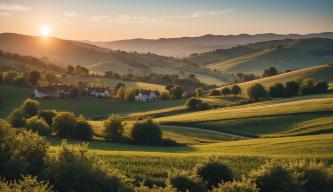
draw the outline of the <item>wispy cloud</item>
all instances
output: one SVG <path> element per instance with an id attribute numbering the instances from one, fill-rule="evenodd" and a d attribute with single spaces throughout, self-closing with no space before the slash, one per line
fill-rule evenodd
<path id="1" fill-rule="evenodd" d="M 96 15 L 94 16 L 93 16 L 89 18 L 88 17 L 88 21 L 94 21 L 95 22 L 108 20 L 107 19 L 110 17 L 106 15 Z"/>
<path id="2" fill-rule="evenodd" d="M 0 16 L 7 16 L 12 15 L 8 12 L 0 12 Z"/>
<path id="3" fill-rule="evenodd" d="M 79 14 L 73 11 L 68 11 L 64 13 L 65 16 L 70 17 L 79 17 Z"/>
<path id="4" fill-rule="evenodd" d="M 192 13 L 187 15 L 183 15 L 169 16 L 167 17 L 180 18 L 197 18 L 205 16 L 216 16 L 229 13 L 236 11 L 233 9 L 227 9 L 225 10 L 216 10 L 218 11 L 211 10 L 195 11 Z"/>
<path id="5" fill-rule="evenodd" d="M 28 11 L 32 9 L 31 7 L 24 6 L 17 4 L 7 4 L 1 3 L 0 6 L 0 10 L 9 11 Z"/>
<path id="6" fill-rule="evenodd" d="M 152 18 L 144 16 L 133 16 L 125 14 L 119 14 L 114 16 L 102 15 L 96 15 L 89 18 L 88 17 L 88 21 L 98 22 L 117 23 L 134 23 L 132 24 L 139 23 L 154 23 L 158 22 L 159 19 L 157 18 Z"/>

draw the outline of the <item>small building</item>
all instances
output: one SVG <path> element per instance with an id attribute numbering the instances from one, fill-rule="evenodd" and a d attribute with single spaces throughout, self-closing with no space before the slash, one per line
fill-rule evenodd
<path id="1" fill-rule="evenodd" d="M 110 90 L 109 92 L 108 88 L 100 87 L 88 87 L 90 88 L 86 88 L 86 90 L 89 96 L 92 96 L 98 98 L 103 97 L 101 98 L 109 97 L 110 95 Z"/>
<path id="2" fill-rule="evenodd" d="M 146 102 L 150 102 L 155 101 L 157 100 L 157 96 L 155 92 L 150 90 L 139 90 L 136 96 L 135 97 L 135 101 Z"/>
<path id="3" fill-rule="evenodd" d="M 71 86 L 60 84 L 53 84 L 51 85 L 41 86 L 36 88 L 33 92 L 35 98 L 57 98 L 69 96 L 72 88 L 71 87 Z"/>

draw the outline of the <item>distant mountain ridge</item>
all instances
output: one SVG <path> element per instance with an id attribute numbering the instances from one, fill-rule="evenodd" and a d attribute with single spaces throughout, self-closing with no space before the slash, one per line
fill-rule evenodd
<path id="1" fill-rule="evenodd" d="M 269 33 L 250 35 L 251 34 L 228 35 L 212 35 L 210 34 L 197 37 L 164 38 L 156 39 L 141 39 L 143 38 L 134 39 L 122 40 L 106 42 L 90 42 L 90 43 L 103 47 L 109 48 L 115 50 L 122 50 L 134 52 L 148 53 L 149 52 L 161 55 L 168 56 L 181 57 L 188 56 L 193 53 L 199 53 L 211 51 L 217 49 L 234 47 L 240 45 L 264 41 L 276 40 L 291 39 L 314 38 L 324 38 L 333 39 L 333 32 L 324 32 L 322 33 L 298 34 L 279 34 Z"/>

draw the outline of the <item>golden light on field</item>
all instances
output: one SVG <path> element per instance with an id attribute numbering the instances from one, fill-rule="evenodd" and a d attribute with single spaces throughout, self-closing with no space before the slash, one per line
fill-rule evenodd
<path id="1" fill-rule="evenodd" d="M 51 28 L 50 25 L 46 24 L 42 24 L 44 25 L 41 25 L 39 29 L 40 35 L 44 37 L 48 37 L 49 36 L 51 32 Z"/>

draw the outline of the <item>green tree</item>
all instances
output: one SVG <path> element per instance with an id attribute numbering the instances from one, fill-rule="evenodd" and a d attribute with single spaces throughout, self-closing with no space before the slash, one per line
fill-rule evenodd
<path id="1" fill-rule="evenodd" d="M 8 84 L 13 84 L 18 75 L 18 73 L 13 71 L 12 71 L 5 73 L 5 74 L 3 78 L 3 83 Z"/>
<path id="2" fill-rule="evenodd" d="M 80 93 L 79 89 L 77 87 L 73 87 L 70 91 L 70 97 L 73 98 L 78 98 Z"/>
<path id="3" fill-rule="evenodd" d="M 149 119 L 149 120 L 138 121 L 134 123 L 132 128 L 131 131 L 131 136 L 135 144 L 146 145 L 160 145 L 162 141 L 162 132 L 159 126 Z"/>
<path id="4" fill-rule="evenodd" d="M 75 138 L 76 129 L 77 127 L 77 121 L 73 113 L 69 112 L 59 112 L 53 119 L 52 128 L 57 132 L 58 136 L 64 137 L 67 138 Z"/>
<path id="5" fill-rule="evenodd" d="M 162 93 L 161 91 L 160 98 L 162 100 L 168 100 L 169 98 L 169 93 L 167 91 L 163 91 Z"/>
<path id="6" fill-rule="evenodd" d="M 184 91 L 182 87 L 180 86 L 176 86 L 172 88 L 169 92 L 170 99 L 174 100 L 181 99 Z"/>
<path id="7" fill-rule="evenodd" d="M 186 108 L 189 110 L 195 110 L 199 108 L 202 103 L 203 102 L 199 99 L 193 97 L 189 99 L 188 99 L 185 104 Z"/>
<path id="8" fill-rule="evenodd" d="M 327 81 L 322 81 L 320 82 L 319 82 L 315 85 L 316 93 L 324 93 L 328 92 L 328 88 L 329 86 Z"/>
<path id="9" fill-rule="evenodd" d="M 103 136 L 108 139 L 117 142 L 115 141 L 119 141 L 122 139 L 124 130 L 122 122 L 123 121 L 121 117 L 118 115 L 114 115 L 114 114 L 110 116 L 104 121 L 103 132 Z"/>
<path id="10" fill-rule="evenodd" d="M 223 96 L 225 97 L 227 95 L 231 94 L 231 91 L 229 87 L 225 87 L 221 90 L 221 94 L 225 95 Z"/>
<path id="11" fill-rule="evenodd" d="M 51 128 L 45 121 L 37 116 L 30 117 L 32 118 L 27 119 L 25 128 L 29 129 L 27 130 L 33 130 L 31 131 L 36 132 L 40 135 L 47 136 L 51 135 L 52 130 L 51 129 Z"/>
<path id="12" fill-rule="evenodd" d="M 31 98 L 27 99 L 26 99 L 21 106 L 21 108 L 24 113 L 26 117 L 31 117 L 37 115 L 39 111 L 40 105 L 40 104 L 37 100 L 29 99 Z"/>
<path id="13" fill-rule="evenodd" d="M 262 76 L 264 77 L 268 77 L 273 76 L 278 74 L 278 70 L 274 67 L 270 67 L 270 68 L 264 70 L 264 72 Z"/>
<path id="14" fill-rule="evenodd" d="M 273 98 L 282 98 L 286 96 L 286 90 L 283 84 L 279 83 L 277 83 L 275 84 L 269 88 L 269 95 Z"/>
<path id="15" fill-rule="evenodd" d="M 168 179 L 167 177 L 166 184 L 167 186 L 171 186 L 176 188 L 178 192 L 206 192 L 208 191 L 205 186 L 205 184 L 200 178 L 193 176 L 189 176 L 189 174 L 184 172 L 180 173 L 177 173 L 169 174 Z"/>
<path id="16" fill-rule="evenodd" d="M 236 96 L 242 92 L 241 88 L 237 85 L 233 85 L 231 91 L 234 96 Z"/>
<path id="17" fill-rule="evenodd" d="M 129 88 L 131 89 L 127 89 L 125 94 L 125 98 L 123 98 L 127 101 L 135 101 L 135 97 L 137 94 L 137 90 L 133 88 Z"/>
<path id="18" fill-rule="evenodd" d="M 267 92 L 266 90 L 261 84 L 257 83 L 255 85 L 251 86 L 248 90 L 248 95 L 251 100 L 258 101 L 259 99 L 263 99 L 267 97 Z"/>
<path id="19" fill-rule="evenodd" d="M 92 126 L 83 118 L 82 117 L 78 119 L 76 125 L 76 130 L 75 137 L 76 139 L 85 140 L 90 140 L 92 138 L 93 134 Z"/>
<path id="20" fill-rule="evenodd" d="M 291 97 L 296 96 L 299 92 L 300 88 L 299 84 L 295 81 L 288 81 L 288 83 L 287 81 L 285 85 L 286 89 L 285 91 L 286 93 L 286 97 Z"/>
<path id="21" fill-rule="evenodd" d="M 14 127 L 16 128 L 23 127 L 24 127 L 26 122 L 25 121 L 25 116 L 23 112 L 20 108 L 18 108 L 14 109 L 8 116 L 7 119 L 10 124 Z"/>
<path id="22" fill-rule="evenodd" d="M 57 111 L 55 110 L 40 110 L 39 115 L 39 117 L 43 118 L 49 126 L 52 126 L 52 122 L 53 116 L 54 118 L 57 114 Z"/>
<path id="23" fill-rule="evenodd" d="M 40 79 L 41 77 L 40 73 L 37 71 L 31 71 L 28 76 L 28 78 L 29 82 L 33 85 L 36 85 Z"/>
<path id="24" fill-rule="evenodd" d="M 196 97 L 200 98 L 204 93 L 204 90 L 201 88 L 197 88 L 196 90 L 195 88 Z"/>

